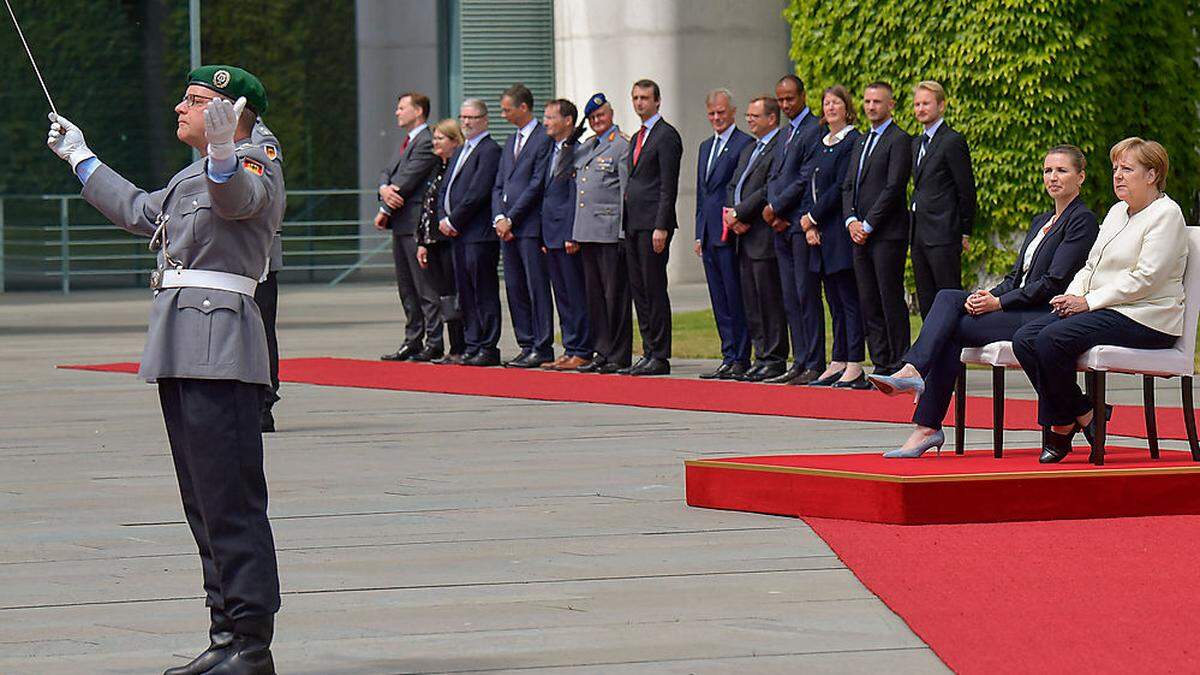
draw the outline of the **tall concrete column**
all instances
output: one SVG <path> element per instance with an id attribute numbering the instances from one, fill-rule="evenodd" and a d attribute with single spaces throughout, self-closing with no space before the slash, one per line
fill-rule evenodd
<path id="1" fill-rule="evenodd" d="M 397 150 L 402 139 L 402 132 L 396 125 L 394 114 L 398 93 L 410 90 L 419 91 L 431 97 L 431 117 L 435 122 L 442 107 L 441 69 L 438 51 L 449 47 L 440 44 L 438 0 L 356 0 L 358 105 L 359 185 L 368 188 L 378 187 L 379 172 Z M 368 234 L 374 232 L 372 220 L 378 207 L 376 199 L 369 195 L 360 202 L 361 233 Z"/>
<path id="2" fill-rule="evenodd" d="M 669 274 L 673 281 L 702 281 L 703 268 L 693 252 L 696 172 L 699 144 L 712 133 L 705 115 L 705 96 L 712 88 L 725 87 L 734 92 L 738 125 L 745 131 L 744 112 L 749 98 L 772 92 L 778 78 L 793 70 L 788 54 L 790 32 L 781 14 L 787 3 L 781 0 L 555 0 L 556 87 L 558 95 L 582 103 L 595 91 L 603 91 L 613 104 L 616 120 L 623 130 L 636 130 L 639 121 L 628 101 L 632 82 L 645 77 L 659 83 L 663 96 L 662 115 L 681 131 L 684 147 L 678 204 L 680 230 L 672 244 Z"/>

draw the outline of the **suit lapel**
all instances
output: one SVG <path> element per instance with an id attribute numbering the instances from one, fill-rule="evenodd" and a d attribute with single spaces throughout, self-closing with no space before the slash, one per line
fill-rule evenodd
<path id="1" fill-rule="evenodd" d="M 895 124 L 894 119 L 891 124 L 879 136 L 871 153 L 866 159 L 859 181 L 860 185 L 876 163 L 877 159 L 892 141 L 893 131 Z M 865 144 L 862 151 L 866 150 Z"/>
<path id="2" fill-rule="evenodd" d="M 1061 215 L 1052 227 L 1051 231 L 1047 233 L 1030 261 L 1029 270 L 1025 270 L 1028 277 L 1028 272 L 1033 269 L 1036 263 L 1043 253 L 1050 248 L 1047 244 L 1052 237 L 1057 237 L 1061 239 L 1065 224 L 1069 221 L 1073 211 L 1077 206 L 1078 198 L 1075 199 L 1066 207 Z M 1025 254 L 1024 248 L 1021 253 L 1022 259 Z M 1045 223 L 1044 221 L 1039 227 L 1044 227 Z M 1047 223 L 1052 215 L 1047 218 Z M 1030 233 L 1036 237 L 1036 233 Z"/>
<path id="3" fill-rule="evenodd" d="M 948 123 L 944 122 L 936 131 L 926 147 L 925 156 L 915 168 L 914 173 L 914 187 L 920 179 L 938 147 L 939 147 L 948 127 Z M 916 138 L 916 147 L 914 150 L 914 165 L 916 162 L 915 158 L 919 157 L 921 137 Z M 920 135 L 924 137 L 924 132 Z"/>

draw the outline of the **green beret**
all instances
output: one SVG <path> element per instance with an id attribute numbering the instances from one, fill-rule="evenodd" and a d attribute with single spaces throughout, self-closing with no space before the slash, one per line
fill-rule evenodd
<path id="1" fill-rule="evenodd" d="M 240 97 L 246 97 L 247 107 L 259 115 L 265 114 L 268 103 L 265 88 L 258 78 L 244 69 L 226 65 L 206 65 L 193 70 L 188 76 L 188 85 L 196 84 L 212 90 L 235 101 Z"/>

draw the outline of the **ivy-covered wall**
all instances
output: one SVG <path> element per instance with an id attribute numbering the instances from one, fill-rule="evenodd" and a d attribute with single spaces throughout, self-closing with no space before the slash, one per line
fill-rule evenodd
<path id="1" fill-rule="evenodd" d="M 911 134 L 920 129 L 911 112 L 912 86 L 929 78 L 944 84 L 948 97 L 946 119 L 966 137 L 971 149 L 979 197 L 977 236 L 964 260 L 965 283 L 985 282 L 1009 268 L 1032 216 L 1053 206 L 1041 184 L 1041 161 L 1047 148 L 1063 143 L 1079 145 L 1088 155 L 1088 178 L 1083 197 L 1101 218 L 1114 201 L 1107 150 L 1121 138 L 1136 135 L 1162 142 L 1172 157 L 1168 193 L 1182 205 L 1193 225 L 1200 184 L 1200 64 L 1200 20 L 1196 3 L 1174 0 L 794 0 L 783 14 L 792 27 L 792 57 L 812 99 L 825 87 L 838 82 L 851 88 L 859 102 L 864 86 L 874 80 L 887 80 L 897 89 L 896 121 Z"/>

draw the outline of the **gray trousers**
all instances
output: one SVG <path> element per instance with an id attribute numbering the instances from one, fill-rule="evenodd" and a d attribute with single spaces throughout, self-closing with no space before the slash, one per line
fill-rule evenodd
<path id="1" fill-rule="evenodd" d="M 424 342 L 427 346 L 436 350 L 444 349 L 443 329 L 438 292 L 427 283 L 416 259 L 417 244 L 412 234 L 400 234 L 392 231 L 393 253 L 398 291 L 405 314 L 405 333 L 404 344 L 418 346 Z"/>

